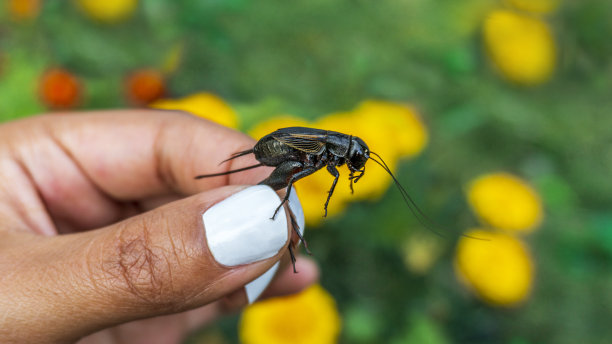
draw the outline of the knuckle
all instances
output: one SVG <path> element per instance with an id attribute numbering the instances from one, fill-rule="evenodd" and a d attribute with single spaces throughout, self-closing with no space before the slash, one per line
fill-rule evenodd
<path id="1" fill-rule="evenodd" d="M 104 274 L 106 283 L 111 284 L 111 289 L 119 290 L 121 295 L 125 295 L 130 299 L 135 299 L 140 304 L 144 303 L 159 307 L 172 307 L 173 302 L 181 295 L 175 286 L 174 273 L 180 261 L 180 254 L 163 243 L 163 238 L 159 238 L 161 233 L 151 226 L 153 221 L 143 220 L 136 224 L 132 223 L 119 229 L 115 237 L 111 242 L 110 247 L 111 253 L 103 265 Z"/>

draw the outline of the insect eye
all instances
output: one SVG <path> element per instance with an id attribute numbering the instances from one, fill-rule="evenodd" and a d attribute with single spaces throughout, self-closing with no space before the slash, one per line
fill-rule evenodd
<path id="1" fill-rule="evenodd" d="M 357 169 L 361 169 L 365 164 L 368 159 L 367 155 L 362 152 L 356 152 L 350 159 L 351 166 Z"/>

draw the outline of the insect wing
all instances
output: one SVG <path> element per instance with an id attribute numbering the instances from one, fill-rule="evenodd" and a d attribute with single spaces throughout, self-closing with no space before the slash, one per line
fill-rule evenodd
<path id="1" fill-rule="evenodd" d="M 317 154 L 321 152 L 325 146 L 325 135 L 317 134 L 294 133 L 278 131 L 274 133 L 273 132 L 272 137 L 282 143 L 299 150 L 304 152 L 313 154 Z"/>

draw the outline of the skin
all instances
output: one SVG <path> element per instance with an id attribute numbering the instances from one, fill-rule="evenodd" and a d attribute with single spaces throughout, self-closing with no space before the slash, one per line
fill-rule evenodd
<path id="1" fill-rule="evenodd" d="M 190 331 L 247 304 L 243 286 L 265 272 L 279 259 L 283 260 L 280 271 L 265 292 L 264 297 L 295 293 L 315 282 L 318 276 L 317 266 L 310 260 L 299 256 L 297 263 L 298 274 L 293 274 L 287 260 L 286 247 L 271 259 L 236 267 L 223 267 L 213 259 L 207 248 L 201 214 L 216 203 L 269 175 L 271 168 L 261 168 L 222 177 L 194 180 L 195 175 L 245 167 L 257 162 L 250 157 L 234 160 L 222 166 L 217 165 L 232 153 L 252 147 L 255 142 L 243 134 L 191 116 L 175 112 L 150 110 L 125 110 L 39 116 L 0 125 L 0 338 L 5 343 L 178 343 Z"/>

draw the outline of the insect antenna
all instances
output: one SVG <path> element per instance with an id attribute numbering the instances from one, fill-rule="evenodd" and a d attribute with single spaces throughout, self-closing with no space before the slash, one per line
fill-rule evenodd
<path id="1" fill-rule="evenodd" d="M 388 166 L 384 161 L 381 156 L 374 152 L 369 152 L 376 156 L 380 161 L 371 157 L 369 158 L 379 165 L 390 175 L 408 207 L 413 214 L 422 225 L 434 233 L 444 238 L 444 235 L 435 229 L 440 227 L 432 220 L 418 207 L 416 203 L 405 189 L 399 182 L 393 174 Z M 465 234 L 461 234 L 461 236 L 479 240 L 489 241 L 489 239 L 478 238 L 470 236 Z"/>
<path id="2" fill-rule="evenodd" d="M 195 179 L 199 179 L 211 177 L 221 176 L 230 174 L 247 170 L 263 166 L 264 165 L 260 163 L 260 164 L 253 165 L 246 167 L 234 170 L 212 174 L 200 175 L 196 176 Z"/>

